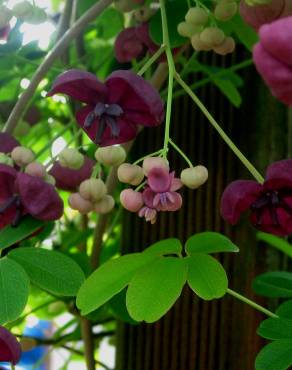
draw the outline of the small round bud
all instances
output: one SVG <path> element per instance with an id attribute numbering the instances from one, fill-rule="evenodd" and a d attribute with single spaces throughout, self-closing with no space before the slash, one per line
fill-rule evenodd
<path id="1" fill-rule="evenodd" d="M 101 200 L 106 194 L 107 190 L 106 186 L 102 180 L 91 178 L 93 179 L 88 179 L 84 181 L 80 184 L 79 191 L 80 195 L 85 199 L 89 201 L 94 202 Z"/>
<path id="2" fill-rule="evenodd" d="M 31 127 L 28 122 L 22 121 L 21 121 L 16 127 L 13 132 L 13 135 L 18 137 L 22 137 L 28 134 L 31 128 Z"/>
<path id="3" fill-rule="evenodd" d="M 224 32 L 220 29 L 216 27 L 207 27 L 201 32 L 200 36 L 200 40 L 205 44 L 208 46 L 213 47 L 219 45 L 224 41 L 225 37 L 225 36 Z"/>
<path id="4" fill-rule="evenodd" d="M 25 173 L 30 174 L 28 175 L 35 176 L 40 178 L 44 178 L 47 174 L 45 166 L 44 167 L 41 163 L 35 162 L 31 162 L 33 163 L 28 164 L 25 169 Z"/>
<path id="5" fill-rule="evenodd" d="M 104 214 L 109 213 L 114 208 L 115 202 L 113 197 L 109 195 L 105 195 L 100 201 L 94 204 L 94 209 L 97 213 Z"/>
<path id="6" fill-rule="evenodd" d="M 200 31 L 201 27 L 197 27 L 194 25 L 190 23 L 186 22 L 182 22 L 178 24 L 177 29 L 178 33 L 182 36 L 185 37 L 191 37 L 195 34 Z"/>
<path id="7" fill-rule="evenodd" d="M 164 158 L 160 157 L 149 157 L 145 159 L 144 158 L 143 165 L 144 174 L 147 176 L 149 172 L 152 168 L 159 167 L 165 168 L 165 169 L 169 170 L 169 165 L 168 161 Z"/>
<path id="8" fill-rule="evenodd" d="M 144 204 L 142 194 L 139 192 L 135 191 L 131 189 L 126 189 L 121 192 L 120 196 L 120 200 L 123 207 L 127 210 L 131 212 L 137 212 L 142 208 Z"/>
<path id="9" fill-rule="evenodd" d="M 15 17 L 23 21 L 26 21 L 33 13 L 33 6 L 29 1 L 25 0 L 19 3 L 15 4 L 13 8 L 12 7 L 12 12 Z"/>
<path id="10" fill-rule="evenodd" d="M 51 175 L 47 174 L 46 174 L 44 178 L 44 181 L 49 184 L 55 186 L 56 182 L 55 178 Z"/>
<path id="11" fill-rule="evenodd" d="M 146 22 L 154 15 L 155 11 L 148 6 L 146 5 L 144 6 L 142 6 L 138 9 L 134 11 L 134 16 L 137 22 L 142 22 L 140 23 Z"/>
<path id="12" fill-rule="evenodd" d="M 212 50 L 212 48 L 206 44 L 201 40 L 199 35 L 197 34 L 193 36 L 192 35 L 191 41 L 192 47 L 193 47 L 195 51 L 208 51 Z"/>
<path id="13" fill-rule="evenodd" d="M 9 156 L 4 153 L 0 153 L 0 164 L 2 164 L 13 167 L 14 165 L 13 161 Z"/>
<path id="14" fill-rule="evenodd" d="M 221 1 L 220 3 L 216 5 L 214 12 L 215 18 L 220 21 L 227 21 L 233 17 L 236 14 L 238 7 L 236 2 L 231 2 Z"/>
<path id="15" fill-rule="evenodd" d="M 201 186 L 202 185 L 207 181 L 208 177 L 208 172 L 207 168 L 201 165 L 191 168 L 184 169 L 181 173 L 181 180 L 184 185 L 191 189 L 195 189 Z"/>
<path id="16" fill-rule="evenodd" d="M 16 164 L 21 167 L 24 166 L 28 165 L 29 163 L 33 162 L 35 157 L 33 152 L 30 149 L 20 146 L 16 147 L 15 147 L 11 153 L 11 157 Z"/>
<path id="17" fill-rule="evenodd" d="M 0 5 L 0 29 L 5 27 L 11 19 L 12 17 L 12 13 L 10 9 L 9 9 L 4 5 Z"/>
<path id="18" fill-rule="evenodd" d="M 126 13 L 132 11 L 135 7 L 136 6 L 134 2 L 131 0 L 116 0 L 115 3 L 115 7 L 120 11 Z"/>
<path id="19" fill-rule="evenodd" d="M 92 211 L 93 209 L 93 205 L 90 201 L 83 199 L 79 193 L 74 193 L 70 195 L 68 200 L 69 206 L 73 209 L 78 211 L 82 214 L 86 214 Z"/>
<path id="20" fill-rule="evenodd" d="M 71 148 L 65 148 L 59 155 L 59 162 L 62 167 L 64 167 L 77 170 L 81 168 L 84 163 L 84 157 L 77 149 Z"/>
<path id="21" fill-rule="evenodd" d="M 193 24 L 197 26 L 204 26 L 208 21 L 209 16 L 206 10 L 200 7 L 193 7 L 189 9 L 185 17 L 186 22 Z"/>
<path id="22" fill-rule="evenodd" d="M 235 43 L 234 39 L 231 37 L 226 37 L 226 38 L 223 42 L 223 43 L 213 48 L 214 52 L 221 55 L 225 55 L 229 53 L 232 53 L 235 49 L 236 44 Z"/>
<path id="23" fill-rule="evenodd" d="M 21 338 L 20 343 L 21 348 L 22 352 L 27 352 L 31 351 L 38 345 L 36 340 L 31 338 Z"/>
<path id="24" fill-rule="evenodd" d="M 126 158 L 126 153 L 125 149 L 121 146 L 110 146 L 106 147 L 102 147 L 98 149 L 95 153 L 95 157 L 97 161 L 105 165 L 110 166 L 117 166 L 124 162 Z"/>
<path id="25" fill-rule="evenodd" d="M 143 170 L 140 166 L 132 164 L 126 163 L 125 163 L 120 166 L 119 167 L 117 173 L 119 181 L 123 183 L 129 184 L 135 186 L 139 185 L 143 180 L 144 176 L 144 174 Z"/>

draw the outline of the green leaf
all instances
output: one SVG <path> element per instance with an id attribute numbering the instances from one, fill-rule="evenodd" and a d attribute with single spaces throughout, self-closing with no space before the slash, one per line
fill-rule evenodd
<path id="1" fill-rule="evenodd" d="M 23 268 L 17 263 L 5 257 L 0 260 L 0 326 L 6 323 L 17 319 L 24 309 L 28 299 L 29 291 L 29 279 Z"/>
<path id="2" fill-rule="evenodd" d="M 220 298 L 226 294 L 228 286 L 228 281 L 225 270 L 219 262 L 214 258 L 208 255 L 204 254 L 195 254 L 187 258 L 189 269 L 188 276 L 187 280 L 190 287 L 199 297 L 205 300 L 210 300 Z"/>
<path id="3" fill-rule="evenodd" d="M 262 232 L 258 232 L 257 235 L 256 234 L 258 240 L 263 241 L 274 247 L 279 250 L 286 254 L 290 257 L 292 258 L 292 245 L 289 243 L 284 239 L 274 235 Z"/>
<path id="4" fill-rule="evenodd" d="M 256 362 L 255 366 L 256 370 L 285 370 L 289 368 L 292 364 L 292 339 L 281 339 L 283 340 L 278 340 L 269 344 L 262 349 L 256 358 Z"/>
<path id="5" fill-rule="evenodd" d="M 77 306 L 81 311 L 82 315 L 85 315 L 95 310 L 111 299 L 115 295 L 124 289 L 128 284 L 138 269 L 154 260 L 155 256 L 139 253 L 127 255 L 108 261 L 91 274 L 81 287 L 77 296 Z"/>
<path id="6" fill-rule="evenodd" d="M 235 17 L 234 17 L 229 21 L 232 26 L 233 30 L 239 39 L 245 46 L 247 49 L 251 51 L 253 47 L 258 40 L 258 36 L 256 32 L 249 26 L 243 20 L 238 13 Z"/>
<path id="7" fill-rule="evenodd" d="M 166 9 L 168 26 L 169 32 L 170 44 L 172 48 L 180 47 L 188 42 L 188 39 L 183 37 L 178 34 L 177 29 L 178 24 L 183 21 L 188 10 L 187 1 L 175 0 L 166 3 Z M 161 17 L 161 12 L 157 11 L 155 15 L 151 18 L 149 26 L 150 28 L 150 35 L 152 39 L 155 43 L 159 45 L 163 44 L 163 37 Z"/>
<path id="8" fill-rule="evenodd" d="M 236 87 L 230 80 L 222 78 L 216 77 L 211 77 L 213 82 L 235 107 L 240 107 L 242 100 L 241 96 L 237 88 Z"/>
<path id="9" fill-rule="evenodd" d="M 289 300 L 280 305 L 276 311 L 276 314 L 281 317 L 283 318 L 287 318 L 292 319 L 292 300 Z"/>
<path id="10" fill-rule="evenodd" d="M 198 233 L 189 238 L 186 243 L 185 248 L 187 255 L 191 255 L 195 253 L 208 253 L 229 252 L 238 252 L 239 250 L 237 246 L 233 244 L 231 240 L 225 236 L 219 233 L 213 232 L 201 232 L 203 233 Z"/>
<path id="11" fill-rule="evenodd" d="M 26 238 L 44 226 L 44 222 L 35 219 L 29 216 L 27 216 L 22 219 L 20 224 L 16 227 L 8 226 L 0 231 L 0 250 L 8 247 Z"/>
<path id="12" fill-rule="evenodd" d="M 45 290 L 56 295 L 67 296 L 75 296 L 84 280 L 84 273 L 75 261 L 63 254 L 55 251 L 52 251 L 39 248 L 19 248 L 10 252 L 8 256 L 9 258 L 14 260 L 20 264 L 24 269 L 33 283 Z"/>
<path id="13" fill-rule="evenodd" d="M 186 281 L 187 273 L 187 265 L 185 259 L 182 259 L 174 257 L 161 257 L 143 268 L 138 270 L 130 282 L 127 292 L 126 299 L 126 303 L 130 316 L 137 321 L 143 321 L 150 323 L 157 321 L 170 309 L 179 297 Z"/>
<path id="14" fill-rule="evenodd" d="M 287 272 L 283 271 L 277 271 L 273 272 L 268 272 L 258 276 L 254 279 L 253 284 L 253 288 L 256 293 L 267 297 L 282 298 L 288 298 L 292 297 L 292 273 Z"/>
<path id="15" fill-rule="evenodd" d="M 109 307 L 114 316 L 118 319 L 126 323 L 128 323 L 132 325 L 136 325 L 139 323 L 138 322 L 132 319 L 129 314 L 126 305 L 126 289 L 125 289 L 119 293 L 112 298 L 109 302 Z"/>
<path id="16" fill-rule="evenodd" d="M 182 246 L 181 242 L 177 239 L 173 238 L 169 238 L 169 239 L 162 240 L 156 243 L 155 243 L 143 251 L 143 253 L 148 254 L 156 255 L 158 256 L 174 254 L 175 255 L 180 255 L 182 251 Z"/>
<path id="17" fill-rule="evenodd" d="M 258 334 L 264 338 L 271 340 L 284 339 L 292 339 L 292 319 L 282 318 L 270 318 L 268 319 L 263 321 L 260 325 L 257 331 Z"/>

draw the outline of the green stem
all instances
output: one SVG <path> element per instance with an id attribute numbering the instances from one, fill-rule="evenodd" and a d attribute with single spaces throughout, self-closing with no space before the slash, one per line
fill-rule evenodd
<path id="1" fill-rule="evenodd" d="M 165 47 L 163 44 L 148 60 L 144 65 L 137 73 L 140 76 L 142 76 L 152 65 L 164 52 L 165 51 Z"/>
<path id="2" fill-rule="evenodd" d="M 278 318 L 278 316 L 272 312 L 265 308 L 259 305 L 253 301 L 232 290 L 231 289 L 227 289 L 227 293 L 234 297 L 235 298 L 243 302 L 252 307 L 258 311 L 263 313 L 268 316 L 272 318 Z"/>
<path id="3" fill-rule="evenodd" d="M 209 112 L 208 110 L 194 92 L 190 88 L 181 78 L 176 72 L 175 77 L 178 82 L 186 92 L 196 104 L 208 120 L 228 146 L 245 166 L 259 183 L 263 183 L 264 179 L 262 176 L 252 164 L 237 147 L 228 136 L 220 126 Z"/>
<path id="4" fill-rule="evenodd" d="M 145 160 L 143 159 L 147 159 L 146 158 L 160 155 L 163 151 L 163 149 L 161 149 L 157 151 L 149 154 L 140 158 L 133 163 L 135 165 L 139 164 L 141 162 Z"/>
<path id="5" fill-rule="evenodd" d="M 175 144 L 171 138 L 170 137 L 169 142 L 172 146 L 181 156 L 188 164 L 192 169 L 193 165 L 191 161 L 181 149 Z"/>

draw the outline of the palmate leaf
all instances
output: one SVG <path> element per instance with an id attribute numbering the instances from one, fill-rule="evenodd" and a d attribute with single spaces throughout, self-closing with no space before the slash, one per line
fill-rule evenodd
<path id="1" fill-rule="evenodd" d="M 255 278 L 253 282 L 253 288 L 256 293 L 267 297 L 282 298 L 288 298 L 292 297 L 292 273 L 284 271 L 276 271 L 274 272 L 268 272 L 260 275 Z"/>
<path id="2" fill-rule="evenodd" d="M 289 369 L 292 364 L 292 339 L 282 339 L 273 342 L 264 347 L 260 352 L 257 357 L 255 366 L 256 370 L 285 370 Z"/>
<path id="3" fill-rule="evenodd" d="M 186 243 L 185 248 L 188 255 L 191 255 L 195 253 L 208 253 L 229 252 L 238 252 L 239 250 L 237 246 L 233 244 L 231 240 L 225 236 L 219 233 L 213 232 L 201 232 L 203 233 L 198 233 L 189 238 Z"/>
<path id="4" fill-rule="evenodd" d="M 292 339 L 292 319 L 284 318 L 278 317 L 280 318 L 270 318 L 266 320 L 263 321 L 260 325 L 257 331 L 257 333 L 261 336 L 266 339 L 272 340 L 283 339 Z"/>
<path id="5" fill-rule="evenodd" d="M 170 239 L 165 239 L 155 243 L 146 249 L 145 249 L 143 253 L 148 254 L 156 255 L 158 256 L 174 254 L 175 255 L 180 255 L 182 251 L 182 246 L 181 242 L 177 239 L 173 238 L 168 238 Z"/>

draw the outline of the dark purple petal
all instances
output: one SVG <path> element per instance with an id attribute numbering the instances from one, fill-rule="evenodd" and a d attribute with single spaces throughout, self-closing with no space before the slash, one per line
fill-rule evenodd
<path id="1" fill-rule="evenodd" d="M 94 74 L 88 72 L 75 69 L 67 71 L 57 77 L 53 84 L 52 88 L 49 92 L 47 96 L 52 96 L 55 94 L 60 93 L 65 94 L 79 101 L 89 104 L 95 104 L 100 101 L 104 101 L 104 99 L 107 93 L 107 89 L 104 84 L 99 81 Z"/>
<path id="2" fill-rule="evenodd" d="M 52 185 L 45 182 L 41 179 L 24 173 L 18 173 L 16 182 L 22 205 L 23 205 L 25 210 L 31 215 L 37 219 L 45 221 L 50 221 L 59 219 L 63 213 L 63 202 L 55 189 Z"/>
<path id="3" fill-rule="evenodd" d="M 0 326 L 0 362 L 8 362 L 14 364 L 14 365 L 18 363 L 20 359 L 21 355 L 21 347 L 15 336 L 11 333 L 5 328 Z"/>
<path id="4" fill-rule="evenodd" d="M 14 137 L 7 133 L 0 133 L 0 152 L 5 153 L 10 153 L 15 147 L 20 146 L 20 144 Z"/>
<path id="5" fill-rule="evenodd" d="M 147 48 L 151 54 L 156 52 L 159 48 L 159 46 L 153 42 L 150 36 L 149 29 L 149 24 L 150 23 L 146 22 L 138 26 L 137 26 L 135 30 L 136 36 Z"/>
<path id="6" fill-rule="evenodd" d="M 143 192 L 142 194 L 143 200 L 145 204 L 148 208 L 155 208 L 153 202 L 154 202 L 154 198 L 156 194 L 156 193 L 152 191 L 148 186 Z"/>
<path id="7" fill-rule="evenodd" d="M 286 159 L 288 160 L 283 160 L 275 162 L 268 167 L 266 173 L 266 179 L 264 185 L 266 189 L 277 190 L 284 188 L 292 188 L 292 159 Z"/>
<path id="8" fill-rule="evenodd" d="M 16 176 L 17 176 L 17 171 L 12 167 L 6 165 L 0 164 L 0 208 L 4 206 L 12 197 L 14 193 Z M 0 230 L 6 226 L 11 223 L 14 218 L 16 213 L 16 209 L 15 205 L 13 205 L 3 212 L 0 216 Z"/>
<path id="9" fill-rule="evenodd" d="M 131 27 L 125 29 L 121 31 L 116 40 L 115 45 L 115 56 L 117 60 L 121 63 L 129 62 L 132 60 L 137 58 L 143 54 L 144 48 L 143 43 L 139 39 L 136 34 L 136 27 Z"/>
<path id="10" fill-rule="evenodd" d="M 108 102 L 110 104 L 114 103 L 120 105 L 124 112 L 123 118 L 137 125 L 152 126 L 160 125 L 164 117 L 164 105 L 157 90 L 149 83 L 141 77 L 130 71 L 120 70 L 121 71 L 116 71 L 111 74 L 106 81 L 106 85 L 109 89 Z"/>
<path id="11" fill-rule="evenodd" d="M 241 213 L 247 210 L 251 205 L 259 196 L 262 190 L 263 190 L 263 186 L 258 183 L 254 181 L 242 180 L 238 180 L 233 182 L 225 189 L 221 199 L 221 214 L 223 218 L 231 224 L 235 224 L 239 220 Z"/>
<path id="12" fill-rule="evenodd" d="M 147 182 L 152 191 L 156 192 L 157 193 L 163 193 L 169 191 L 171 186 L 172 181 L 172 177 L 167 169 L 160 167 L 153 167 L 148 173 L 148 180 Z"/>
<path id="13" fill-rule="evenodd" d="M 58 161 L 55 162 L 49 173 L 55 178 L 56 182 L 56 187 L 60 189 L 72 192 L 76 192 L 80 184 L 91 176 L 95 163 L 96 162 L 85 156 L 83 165 L 80 169 L 76 170 L 68 168 L 65 168 L 60 165 Z"/>

